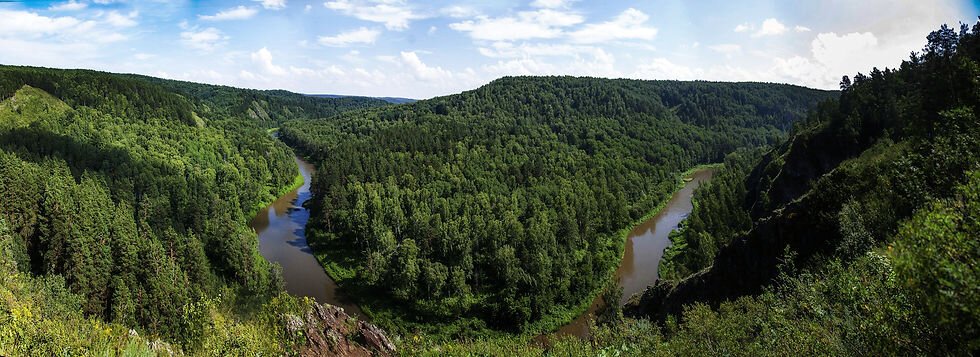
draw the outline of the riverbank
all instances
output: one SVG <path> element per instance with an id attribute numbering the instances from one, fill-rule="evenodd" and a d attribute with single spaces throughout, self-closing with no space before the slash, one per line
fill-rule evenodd
<path id="1" fill-rule="evenodd" d="M 327 274 L 314 256 L 307 242 L 306 227 L 311 212 L 302 205 L 313 197 L 308 187 L 315 167 L 296 155 L 295 160 L 299 175 L 293 182 L 290 189 L 284 188 L 279 191 L 285 191 L 271 203 L 264 207 L 255 214 L 249 223 L 250 227 L 258 234 L 259 250 L 263 257 L 269 261 L 280 265 L 287 292 L 296 297 L 311 297 L 319 303 L 324 303 L 344 308 L 350 316 L 355 316 L 362 320 L 367 320 L 357 305 L 352 303 L 338 291 L 338 286 Z"/>
<path id="2" fill-rule="evenodd" d="M 659 201 L 657 205 L 646 214 L 618 232 L 618 254 L 620 259 L 618 264 L 610 268 L 604 281 L 610 281 L 616 278 L 617 284 L 621 283 L 619 273 L 625 263 L 626 245 L 630 240 L 635 230 L 662 214 L 675 198 L 689 183 L 694 176 L 701 172 L 720 169 L 722 163 L 699 165 L 691 168 L 678 175 L 674 190 L 665 198 Z M 541 329 L 548 332 L 544 335 L 538 335 L 538 337 L 556 335 L 577 335 L 584 338 L 583 331 L 565 331 L 577 323 L 584 323 L 580 318 L 586 318 L 600 308 L 602 303 L 599 299 L 607 284 L 602 284 L 590 294 L 591 298 L 577 306 L 575 313 L 571 315 L 571 319 L 566 319 L 558 325 L 545 326 L 551 329 Z M 584 333 L 589 332 L 585 329 Z"/>
<path id="3" fill-rule="evenodd" d="M 540 319 L 524 327 L 518 335 L 491 329 L 475 319 L 454 320 L 449 322 L 429 321 L 423 322 L 406 320 L 407 308 L 401 304 L 395 304 L 366 291 L 350 292 L 357 296 L 362 309 L 372 320 L 393 332 L 411 333 L 422 332 L 430 338 L 452 337 L 453 333 L 465 330 L 478 330 L 470 335 L 478 337 L 501 337 L 506 336 L 531 339 L 543 334 L 550 334 L 570 324 L 591 310 L 607 284 L 598 284 L 597 288 L 592 291 L 578 304 L 570 307 L 553 309 Z M 350 279 L 356 278 L 354 253 L 340 243 L 339 238 L 328 232 L 311 232 L 310 244 L 318 261 L 329 276 L 341 286 L 350 289 L 356 289 L 356 284 L 351 284 Z M 634 229 L 662 212 L 676 195 L 687 185 L 691 176 L 703 170 L 716 169 L 722 164 L 708 164 L 693 167 L 677 175 L 674 191 L 659 200 L 657 205 L 646 214 L 616 232 L 616 253 L 620 258 L 617 264 L 610 267 L 603 281 L 614 279 L 623 262 L 625 245 Z"/>
<path id="4" fill-rule="evenodd" d="M 247 213 L 246 211 L 246 217 L 253 217 L 261 211 L 272 204 L 282 196 L 301 187 L 305 182 L 303 175 L 299 173 L 293 178 L 293 181 L 288 185 L 280 187 L 275 193 L 269 195 L 251 207 Z"/>

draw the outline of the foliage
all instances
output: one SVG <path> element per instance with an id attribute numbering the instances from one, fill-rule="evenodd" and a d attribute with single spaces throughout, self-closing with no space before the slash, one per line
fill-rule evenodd
<path id="1" fill-rule="evenodd" d="M 967 355 L 975 353 L 980 342 L 977 320 L 978 251 L 977 212 L 980 160 L 980 130 L 978 117 L 980 60 L 980 22 L 971 28 L 963 24 L 958 32 L 945 26 L 931 34 L 923 54 L 914 53 L 898 70 L 873 70 L 870 76 L 858 74 L 853 81 L 844 78 L 840 100 L 823 103 L 787 141 L 763 156 L 759 163 L 737 175 L 735 184 L 746 188 L 741 198 L 701 197 L 697 205 L 710 204 L 716 212 L 746 212 L 751 222 L 747 228 L 737 219 L 719 226 L 688 224 L 670 264 L 705 255 L 686 240 L 736 229 L 733 237 L 716 245 L 715 259 L 695 265 L 706 269 L 675 284 L 664 284 L 670 290 L 641 307 L 651 314 L 674 314 L 681 305 L 684 311 L 667 318 L 664 349 L 678 354 L 728 354 L 903 355 L 916 354 Z M 784 264 L 795 269 L 779 269 Z"/>
<path id="2" fill-rule="evenodd" d="M 285 188 L 296 184 L 297 171 L 291 150 L 266 132 L 268 126 L 287 119 L 334 114 L 347 109 L 381 104 L 367 99 L 323 99 L 282 92 L 263 92 L 89 71 L 0 66 L 0 191 L 0 218 L 8 223 L 12 236 L 3 240 L 22 277 L 20 286 L 58 284 L 77 302 L 65 305 L 77 320 L 110 321 L 179 343 L 175 348 L 210 349 L 208 340 L 261 351 L 277 345 L 274 334 L 234 320 L 239 312 L 253 313 L 282 290 L 279 272 L 258 254 L 256 235 L 245 223 L 263 203 L 270 202 Z M 30 289 L 10 288 L 16 299 L 25 298 Z M 76 333 L 53 327 L 47 331 L 72 336 Z M 43 314 L 42 321 L 62 315 Z M 56 297 L 65 294 L 35 292 Z M 78 333 L 87 333 L 83 322 Z"/>
<path id="3" fill-rule="evenodd" d="M 957 199 L 934 204 L 931 208 L 921 211 L 901 227 L 892 254 L 905 285 L 911 290 L 918 309 L 929 315 L 937 326 L 937 334 L 941 339 L 940 343 L 975 351 L 980 347 L 980 251 L 980 171 L 974 171 L 968 183 L 958 189 Z"/>
<path id="4" fill-rule="evenodd" d="M 796 87 L 753 83 L 655 82 L 559 77 L 500 79 L 477 90 L 406 105 L 354 112 L 330 119 L 286 122 L 281 131 L 283 139 L 320 162 L 312 187 L 316 195 L 311 224 L 322 233 L 312 235 L 315 249 L 350 252 L 357 276 L 342 283 L 388 295 L 390 303 L 374 304 L 375 311 L 397 305 L 406 307 L 395 314 L 413 322 L 457 322 L 462 318 L 476 318 L 498 329 L 517 330 L 582 303 L 601 287 L 620 257 L 622 244 L 617 232 L 644 215 L 673 191 L 677 173 L 697 164 L 716 161 L 735 148 L 774 143 L 789 124 L 817 102 L 834 94 Z"/>
<path id="5" fill-rule="evenodd" d="M 744 178 L 759 159 L 762 152 L 757 149 L 737 151 L 727 156 L 720 171 L 713 176 L 711 180 L 700 185 L 696 190 L 692 199 L 694 207 L 691 213 L 682 224 L 681 229 L 671 232 L 670 237 L 672 245 L 666 249 L 658 271 L 661 279 L 673 280 L 682 278 L 708 267 L 721 247 L 725 246 L 740 233 L 751 228 L 751 221 L 747 209 L 743 206 L 747 193 Z"/>

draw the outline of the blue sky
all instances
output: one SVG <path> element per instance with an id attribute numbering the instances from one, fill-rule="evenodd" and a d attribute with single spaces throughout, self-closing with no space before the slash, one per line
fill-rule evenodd
<path id="1" fill-rule="evenodd" d="M 980 2 L 973 0 L 919 1 L 870 0 L 780 1 L 675 1 L 643 0 L 603 1 L 544 0 L 500 1 L 443 0 L 435 1 L 391 0 L 241 0 L 197 1 L 71 0 L 67 1 L 28 1 L 0 3 L 0 63 L 70 68 L 87 68 L 255 88 L 280 88 L 299 92 L 425 98 L 472 89 L 504 75 L 571 75 L 622 78 L 783 82 L 828 89 L 836 88 L 841 75 L 869 71 L 872 66 L 893 67 L 924 44 L 926 34 L 943 23 L 975 22 L 980 11 Z"/>

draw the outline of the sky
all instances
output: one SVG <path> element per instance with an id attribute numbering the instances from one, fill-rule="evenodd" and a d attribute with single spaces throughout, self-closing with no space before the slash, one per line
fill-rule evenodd
<path id="1" fill-rule="evenodd" d="M 92 69 L 262 89 L 283 89 L 303 93 L 406 97 L 421 99 L 473 89 L 505 75 L 567 75 L 615 78 L 777 82 L 836 90 L 842 76 L 899 65 L 911 52 L 922 49 L 927 34 L 942 24 L 975 23 L 980 12 L 980 0 L 837 0 L 805 1 L 517 0 L 491 1 L 455 0 L 221 0 L 217 1 L 117 0 L 0 1 L 0 64 Z"/>

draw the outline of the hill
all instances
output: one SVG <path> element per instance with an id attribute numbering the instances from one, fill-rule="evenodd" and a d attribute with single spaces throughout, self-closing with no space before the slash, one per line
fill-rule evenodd
<path id="1" fill-rule="evenodd" d="M 398 106 L 349 112 L 327 120 L 288 121 L 282 128 L 282 139 L 319 162 L 309 239 L 334 277 L 359 295 L 379 298 L 361 298 L 381 324 L 400 332 L 418 329 L 466 335 L 491 330 L 531 331 L 549 329 L 577 314 L 596 294 L 620 259 L 623 240 L 619 232 L 651 211 L 674 190 L 678 173 L 699 164 L 717 162 L 734 149 L 774 144 L 817 103 L 838 94 L 778 84 L 613 80 L 565 77 L 507 77 L 472 91 Z"/>
<path id="2" fill-rule="evenodd" d="M 370 97 L 348 96 L 343 95 L 321 94 L 309 94 L 309 96 L 324 98 L 370 98 L 382 100 L 391 104 L 401 104 L 412 103 L 418 101 L 417 99 L 406 98 L 398 97 Z"/>
<path id="3" fill-rule="evenodd" d="M 677 246 L 670 261 L 675 280 L 661 282 L 636 299 L 632 314 L 661 319 L 682 315 L 688 325 L 703 323 L 705 317 L 687 310 L 692 303 L 721 308 L 710 316 L 725 324 L 755 310 L 757 322 L 725 333 L 728 337 L 760 326 L 785 323 L 798 325 L 750 341 L 760 347 L 763 338 L 794 339 L 804 334 L 819 335 L 829 354 L 938 354 L 969 354 L 980 346 L 976 287 L 978 282 L 977 197 L 980 144 L 977 113 L 980 66 L 980 22 L 972 28 L 943 28 L 931 34 L 922 54 L 914 54 L 896 70 L 884 69 L 843 79 L 841 99 L 822 105 L 788 141 L 704 192 L 686 230 L 677 236 Z M 798 347 L 818 348 L 815 340 L 803 339 Z"/>
<path id="4" fill-rule="evenodd" d="M 222 345 L 277 354 L 290 342 L 281 333 L 283 313 L 301 314 L 308 304 L 284 295 L 279 270 L 258 254 L 256 234 L 245 224 L 250 215 L 294 184 L 297 171 L 291 150 L 266 132 L 280 120 L 331 115 L 349 108 L 384 104 L 377 101 L 318 99 L 290 93 L 254 91 L 91 71 L 0 66 L 0 261 L 0 297 L 0 354 L 87 354 L 99 351 L 145 350 L 150 340 L 172 341 L 180 351 L 220 349 Z M 249 343 L 233 342 L 250 334 Z M 129 328 L 146 338 L 132 338 Z"/>

